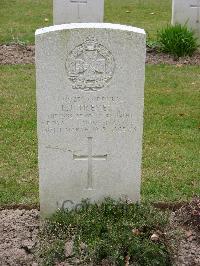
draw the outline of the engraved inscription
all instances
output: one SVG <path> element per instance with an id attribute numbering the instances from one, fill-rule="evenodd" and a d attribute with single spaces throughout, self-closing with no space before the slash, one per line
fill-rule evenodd
<path id="1" fill-rule="evenodd" d="M 74 48 L 69 55 L 66 61 L 66 67 L 69 80 L 72 82 L 72 89 L 78 89 L 86 91 L 96 91 L 101 89 L 105 87 L 108 82 L 112 79 L 115 67 L 114 59 L 111 53 L 107 48 L 100 44 L 98 42 L 94 37 L 88 37 L 84 43 Z"/>
<path id="2" fill-rule="evenodd" d="M 190 5 L 191 8 L 200 8 L 200 4 L 198 5 Z"/>
<path id="3" fill-rule="evenodd" d="M 92 137 L 88 137 L 88 155 L 81 155 L 73 154 L 73 159 L 76 160 L 87 160 L 88 162 L 88 172 L 87 185 L 86 189 L 91 190 L 93 189 L 93 160 L 105 160 L 107 159 L 107 155 L 93 155 L 92 146 Z"/>
<path id="4" fill-rule="evenodd" d="M 87 3 L 87 0 L 70 0 L 71 3 Z"/>
<path id="5" fill-rule="evenodd" d="M 44 132 L 49 135 L 69 134 L 80 133 L 87 133 L 87 135 L 91 135 L 96 132 L 111 132 L 115 133 L 120 132 L 131 132 L 136 131 L 136 123 L 134 114 L 130 111 L 126 102 L 119 97 L 115 96 L 99 96 L 87 97 L 85 94 L 85 97 L 81 96 L 66 96 L 58 100 L 59 104 L 58 107 L 57 112 L 49 113 L 47 117 L 42 121 L 42 125 Z"/>

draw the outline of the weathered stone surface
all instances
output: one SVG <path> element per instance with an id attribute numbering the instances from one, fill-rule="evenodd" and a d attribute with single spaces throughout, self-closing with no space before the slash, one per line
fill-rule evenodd
<path id="1" fill-rule="evenodd" d="M 40 188 L 41 214 L 45 216 L 54 212 L 57 208 L 78 207 L 82 199 L 90 198 L 93 202 L 108 196 L 116 198 L 128 197 L 131 201 L 140 201 L 140 187 L 143 115 L 145 54 L 145 32 L 141 29 L 121 25 L 105 24 L 90 24 L 72 24 L 55 26 L 37 30 L 36 37 L 37 103 L 38 125 L 39 160 Z"/>
<path id="2" fill-rule="evenodd" d="M 84 23 L 91 22 L 103 22 L 104 12 L 104 0 L 54 0 L 53 3 L 53 14 L 54 24 L 77 23 L 86 22 Z"/>
<path id="3" fill-rule="evenodd" d="M 172 24 L 174 24 L 179 23 L 184 25 L 185 24 L 196 33 L 200 41 L 200 0 L 173 0 L 172 7 Z"/>

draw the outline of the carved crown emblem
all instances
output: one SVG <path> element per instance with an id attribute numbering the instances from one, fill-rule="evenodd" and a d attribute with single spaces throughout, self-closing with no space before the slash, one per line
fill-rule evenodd
<path id="1" fill-rule="evenodd" d="M 101 44 L 100 45 L 94 37 L 90 37 L 85 40 L 85 42 L 74 48 L 70 53 L 66 61 L 66 67 L 69 80 L 72 82 L 72 89 L 80 89 L 86 91 L 96 91 L 101 89 L 105 87 L 107 83 L 111 80 L 114 72 L 115 66 L 114 58 L 109 50 Z"/>

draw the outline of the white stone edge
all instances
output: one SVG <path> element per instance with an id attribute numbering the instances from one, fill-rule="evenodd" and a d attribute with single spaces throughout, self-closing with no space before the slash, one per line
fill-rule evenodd
<path id="1" fill-rule="evenodd" d="M 125 25 L 118 24 L 104 23 L 69 23 L 71 24 L 66 24 L 56 25 L 48 27 L 42 28 L 36 30 L 35 35 L 36 36 L 47 33 L 52 32 L 65 30 L 80 29 L 84 28 L 89 29 L 110 29 L 126 31 L 142 34 L 146 35 L 144 29 L 134 27 Z"/>

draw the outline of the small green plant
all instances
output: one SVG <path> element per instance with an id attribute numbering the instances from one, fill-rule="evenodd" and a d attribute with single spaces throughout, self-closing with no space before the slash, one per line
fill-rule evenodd
<path id="1" fill-rule="evenodd" d="M 158 49 L 159 48 L 159 44 L 157 40 L 147 40 L 147 43 L 146 44 L 148 48 L 153 49 Z"/>
<path id="2" fill-rule="evenodd" d="M 65 251 L 64 246 L 65 242 L 62 240 L 57 239 L 53 241 L 51 242 L 53 243 L 48 243 L 48 246 L 44 246 L 46 247 L 43 249 L 41 254 L 38 255 L 41 255 L 39 256 L 45 258 L 42 261 L 42 265 L 45 266 L 50 266 L 54 265 L 56 261 L 60 261 L 64 260 L 65 257 L 64 252 Z"/>
<path id="3" fill-rule="evenodd" d="M 184 25 L 177 24 L 175 25 L 170 25 L 165 28 L 164 28 L 158 32 L 158 41 L 160 45 L 161 50 L 166 53 L 168 53 L 174 55 L 174 57 L 178 58 L 180 57 L 189 55 L 190 56 L 197 50 L 198 46 L 197 39 L 194 35 L 194 32 L 190 31 L 187 27 L 188 26 Z"/>
<path id="4" fill-rule="evenodd" d="M 23 46 L 25 46 L 29 44 L 29 43 L 30 42 L 21 40 L 17 37 L 14 37 L 14 35 L 11 42 L 10 40 L 10 44 L 8 41 L 7 45 L 12 44 L 10 45 L 15 44 L 17 44 Z"/>
<path id="5" fill-rule="evenodd" d="M 58 212 L 49 219 L 45 224 L 42 239 L 44 239 L 41 255 L 44 261 L 43 265 L 47 266 L 56 261 L 63 262 L 68 262 L 74 265 L 77 260 L 85 265 L 97 265 L 105 260 L 113 265 L 124 265 L 128 263 L 140 266 L 152 266 L 157 265 L 164 266 L 171 265 L 167 248 L 165 244 L 165 237 L 163 232 L 168 220 L 168 215 L 160 211 L 147 204 L 129 204 L 123 201 L 115 201 L 109 198 L 99 204 L 91 204 L 87 201 L 83 202 L 82 207 L 72 211 L 64 210 Z M 64 252 L 63 249 L 63 241 L 68 242 L 73 241 L 73 250 L 70 257 L 63 257 Z M 155 233 L 159 235 L 159 241 L 152 241 L 151 236 Z M 59 238 L 60 245 L 55 245 Z M 63 253 L 58 255 L 58 250 Z"/>

